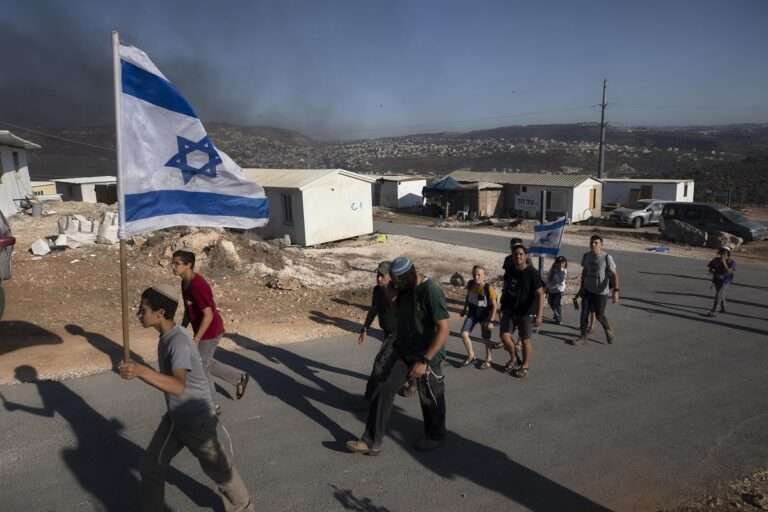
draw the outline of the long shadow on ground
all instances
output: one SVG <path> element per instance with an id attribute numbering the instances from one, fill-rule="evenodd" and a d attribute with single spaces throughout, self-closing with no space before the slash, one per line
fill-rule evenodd
<path id="1" fill-rule="evenodd" d="M 22 321 L 0 321 L 0 356 L 14 351 L 20 349 L 32 346 L 61 344 L 63 341 L 60 336 L 37 325 Z"/>
<path id="2" fill-rule="evenodd" d="M 361 400 L 360 395 L 350 393 L 318 377 L 319 370 L 327 371 L 367 380 L 367 375 L 306 359 L 280 347 L 266 345 L 239 334 L 226 335 L 241 347 L 257 352 L 272 364 L 265 364 L 246 357 L 237 352 L 219 350 L 216 354 L 217 359 L 251 375 L 265 393 L 276 398 L 300 412 L 308 418 L 327 430 L 334 437 L 334 444 L 328 446 L 335 450 L 340 450 L 345 442 L 356 437 L 334 421 L 314 405 L 313 401 L 338 409 L 351 412 L 358 408 Z M 291 376 L 277 369 L 272 365 L 282 365 L 293 373 L 310 381 L 317 386 L 311 386 L 301 383 Z"/>
<path id="3" fill-rule="evenodd" d="M 387 449 L 388 443 L 397 443 L 427 469 L 447 480 L 466 479 L 481 487 L 500 494 L 530 510 L 543 511 L 558 510 L 605 511 L 609 509 L 516 462 L 499 450 L 484 445 L 454 432 L 449 432 L 446 444 L 443 448 L 427 455 L 411 451 L 410 444 L 423 428 L 421 420 L 410 417 L 398 408 L 394 406 L 389 426 L 389 435 L 382 448 Z M 229 335 L 240 345 L 255 351 L 270 360 L 284 365 L 289 370 L 313 382 L 317 388 L 304 385 L 279 370 L 251 360 L 233 352 L 221 352 L 222 359 L 227 363 L 250 373 L 261 385 L 267 393 L 275 396 L 304 413 L 311 419 L 329 430 L 338 440 L 356 437 L 347 432 L 311 404 L 308 398 L 351 412 L 344 406 L 359 397 L 324 380 L 320 372 L 325 371 L 358 377 L 364 380 L 367 376 L 300 356 L 284 348 L 266 345 L 240 335 Z M 383 512 L 388 509 L 374 505 L 368 498 L 355 498 L 354 489 L 341 489 L 334 487 L 334 495 L 344 508 L 350 510 Z"/>
<path id="4" fill-rule="evenodd" d="M 658 276 L 671 277 L 683 279 L 696 280 L 710 282 L 712 281 L 711 277 L 703 277 L 699 275 L 688 275 L 676 273 L 668 273 L 644 271 L 639 271 L 638 274 L 654 275 Z M 764 286 L 744 284 L 744 283 L 733 282 L 730 286 L 741 287 L 762 290 L 768 290 L 768 287 Z"/>
<path id="5" fill-rule="evenodd" d="M 134 474 L 139 471 L 144 450 L 120 434 L 123 426 L 117 419 L 107 419 L 94 409 L 81 397 L 61 382 L 39 381 L 36 369 L 29 366 L 21 366 L 16 369 L 16 379 L 22 382 L 36 383 L 42 402 L 42 408 L 9 401 L 0 394 L 5 410 L 9 412 L 19 411 L 43 418 L 52 418 L 57 414 L 66 420 L 77 441 L 76 447 L 62 449 L 61 457 L 84 491 L 97 500 L 104 510 L 122 512 L 132 512 L 140 509 L 140 481 Z M 175 485 L 199 507 L 223 510 L 221 500 L 211 489 L 173 468 L 168 469 L 168 483 Z"/>
<path id="6" fill-rule="evenodd" d="M 667 295 L 691 297 L 707 299 L 710 304 L 713 302 L 714 294 L 710 295 L 699 294 L 695 293 L 683 292 L 661 291 L 654 292 L 661 295 Z M 735 299 L 727 298 L 725 302 L 736 304 L 764 308 L 768 308 L 768 304 L 764 303 L 763 304 L 759 303 Z"/>

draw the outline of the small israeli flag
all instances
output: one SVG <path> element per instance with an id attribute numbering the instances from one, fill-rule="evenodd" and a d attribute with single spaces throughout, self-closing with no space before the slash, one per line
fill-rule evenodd
<path id="1" fill-rule="evenodd" d="M 561 242 L 566 223 L 566 217 L 562 217 L 552 222 L 536 225 L 534 229 L 534 239 L 529 249 L 529 254 L 537 255 L 543 255 L 556 256 L 559 252 Z"/>
<path id="2" fill-rule="evenodd" d="M 120 238 L 124 239 L 136 234 L 177 225 L 239 228 L 248 229 L 266 225 L 268 218 L 268 201 L 261 186 L 245 178 L 239 166 L 211 142 L 199 118 L 186 100 L 143 51 L 131 46 L 120 45 L 119 52 L 121 81 L 117 125 L 119 149 Z"/>

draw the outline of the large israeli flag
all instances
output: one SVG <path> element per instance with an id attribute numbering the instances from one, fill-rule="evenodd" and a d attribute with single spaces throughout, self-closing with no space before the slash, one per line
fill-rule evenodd
<path id="1" fill-rule="evenodd" d="M 126 239 L 132 235 L 176 225 L 243 228 L 247 229 L 265 225 L 268 219 L 268 201 L 261 186 L 245 178 L 239 166 L 211 142 L 200 120 L 188 102 L 142 50 L 130 46 L 119 45 L 121 82 L 118 115 L 120 216 L 120 239 Z"/>
<path id="2" fill-rule="evenodd" d="M 561 242 L 566 223 L 566 217 L 562 217 L 553 222 L 536 225 L 534 229 L 534 239 L 529 249 L 529 254 L 540 255 L 556 256 L 559 252 Z"/>

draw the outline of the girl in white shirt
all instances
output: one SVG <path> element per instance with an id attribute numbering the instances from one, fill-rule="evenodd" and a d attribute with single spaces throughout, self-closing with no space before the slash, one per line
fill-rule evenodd
<path id="1" fill-rule="evenodd" d="M 562 298 L 566 290 L 567 270 L 567 259 L 563 256 L 557 256 L 548 273 L 547 280 L 547 285 L 548 303 L 553 311 L 554 317 L 553 319 L 556 324 L 560 324 L 562 320 Z"/>

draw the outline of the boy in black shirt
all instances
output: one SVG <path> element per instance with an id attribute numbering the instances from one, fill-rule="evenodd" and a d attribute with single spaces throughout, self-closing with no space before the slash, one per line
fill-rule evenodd
<path id="1" fill-rule="evenodd" d="M 514 376 L 520 378 L 527 376 L 532 348 L 531 339 L 533 322 L 537 327 L 543 324 L 544 292 L 544 285 L 537 270 L 532 267 L 529 262 L 526 248 L 519 243 L 513 247 L 511 256 L 506 261 L 511 259 L 514 265 L 505 265 L 504 286 L 501 303 L 501 313 L 500 336 L 506 349 L 510 354 L 510 361 L 504 366 L 507 371 L 511 370 Z M 518 332 L 518 338 L 522 345 L 522 357 L 519 368 L 513 369 L 517 358 L 514 341 L 512 334 L 516 328 Z"/>
<path id="2" fill-rule="evenodd" d="M 372 303 L 371 308 L 368 312 L 358 338 L 358 344 L 362 344 L 366 338 L 367 332 L 374 319 L 378 316 L 380 329 L 384 332 L 385 338 L 381 347 L 374 360 L 373 368 L 367 383 L 364 398 L 370 401 L 377 385 L 381 380 L 383 369 L 383 364 L 387 359 L 392 350 L 396 330 L 395 299 L 398 293 L 391 284 L 390 271 L 390 262 L 384 261 L 378 265 L 376 278 L 377 283 L 372 292 Z"/>

